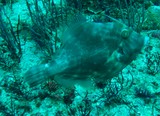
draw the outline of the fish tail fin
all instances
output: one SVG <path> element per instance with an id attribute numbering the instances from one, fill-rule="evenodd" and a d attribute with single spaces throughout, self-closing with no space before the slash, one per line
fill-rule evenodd
<path id="1" fill-rule="evenodd" d="M 40 64 L 42 65 L 38 65 L 33 67 L 26 72 L 24 76 L 25 82 L 27 82 L 30 86 L 31 87 L 37 86 L 37 85 L 42 83 L 45 82 L 48 76 L 47 74 L 48 64 Z"/>

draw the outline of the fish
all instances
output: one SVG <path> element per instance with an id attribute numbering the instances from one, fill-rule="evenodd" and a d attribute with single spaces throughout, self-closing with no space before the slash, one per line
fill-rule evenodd
<path id="1" fill-rule="evenodd" d="M 93 79 L 98 82 L 105 82 L 111 79 L 116 76 L 128 65 L 134 60 L 135 60 L 137 56 L 140 52 L 143 47 L 147 42 L 149 38 L 138 33 L 131 28 L 122 23 L 118 21 L 108 22 L 107 23 L 97 22 L 77 21 L 77 22 L 68 27 L 63 33 L 61 39 L 62 43 L 62 47 L 57 51 L 54 57 L 51 62 L 31 67 L 24 75 L 24 80 L 32 87 L 36 86 L 43 83 L 48 79 L 52 79 L 65 87 L 72 87 L 76 84 L 83 85 L 89 85 Z"/>

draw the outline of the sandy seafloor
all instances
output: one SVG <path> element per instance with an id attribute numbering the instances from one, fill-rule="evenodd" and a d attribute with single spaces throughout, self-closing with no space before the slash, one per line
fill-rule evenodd
<path id="1" fill-rule="evenodd" d="M 160 116 L 160 87 L 159 89 L 160 83 L 160 72 L 155 75 L 148 74 L 147 69 L 147 60 L 146 55 L 149 54 L 160 53 L 160 38 L 155 38 L 150 36 L 149 32 L 153 31 L 151 30 L 143 32 L 142 33 L 151 37 L 148 43 L 144 48 L 135 61 L 134 61 L 122 71 L 124 78 L 124 83 L 128 80 L 128 84 L 132 82 L 132 77 L 133 75 L 133 82 L 131 87 L 124 89 L 120 92 L 120 96 L 129 104 L 121 103 L 115 103 L 105 106 L 102 102 L 104 99 L 95 100 L 102 94 L 106 94 L 100 89 L 93 88 L 95 89 L 90 90 L 77 86 L 76 87 L 75 97 L 71 106 L 66 106 L 63 100 L 58 100 L 54 98 L 47 97 L 44 99 L 36 98 L 31 101 L 15 100 L 15 98 L 13 102 L 15 105 L 15 111 L 14 115 L 21 116 L 21 113 L 25 111 L 22 107 L 18 107 L 18 105 L 26 104 L 32 108 L 23 114 L 25 116 L 61 116 L 61 113 L 56 113 L 59 111 L 63 112 L 62 116 L 68 116 L 67 112 L 70 107 L 76 108 L 77 113 L 74 115 L 81 116 L 80 112 L 77 106 L 82 104 L 83 100 L 88 92 L 88 98 L 91 102 L 91 112 L 89 116 Z M 27 36 L 27 34 L 23 34 L 25 35 L 21 35 L 22 43 L 22 56 L 21 61 L 17 70 L 13 72 L 6 71 L 2 69 L 0 71 L 0 80 L 2 80 L 8 76 L 12 81 L 13 75 L 18 75 L 23 77 L 24 73 L 31 67 L 41 63 L 44 56 L 44 54 L 41 50 L 37 48 L 35 43 L 27 37 L 28 38 L 26 42 L 23 41 L 23 37 Z M 17 18 L 19 14 L 21 18 L 21 21 L 30 23 L 31 22 L 27 8 L 24 0 L 19 1 L 13 4 L 13 11 L 6 10 L 7 14 L 10 18 L 14 26 L 17 22 Z M 4 103 L 10 107 L 10 104 L 12 93 L 8 92 L 4 87 L 0 87 L 1 88 L 0 101 Z M 141 96 L 143 97 L 136 96 L 135 87 L 144 90 L 148 90 L 152 96 Z M 63 96 L 64 92 L 63 90 L 58 90 L 57 96 Z M 0 113 L 0 116 L 6 115 L 4 113 Z M 150 47 L 153 49 L 145 50 Z M 128 69 L 132 75 L 128 73 Z M 34 89 L 32 93 L 36 92 Z M 87 106 L 82 105 L 83 108 Z M 0 108 L 2 111 L 2 106 Z M 113 82 L 115 81 L 113 78 Z M 160 58 L 159 61 L 160 63 Z M 83 115 L 84 116 L 88 115 Z"/>

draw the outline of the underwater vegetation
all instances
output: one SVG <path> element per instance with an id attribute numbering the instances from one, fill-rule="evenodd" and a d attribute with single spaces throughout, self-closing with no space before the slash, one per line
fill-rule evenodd
<path id="1" fill-rule="evenodd" d="M 5 69 L 9 69 L 18 64 L 20 61 L 22 54 L 21 45 L 21 41 L 19 37 L 20 16 L 19 18 L 18 16 L 18 19 L 16 27 L 16 32 L 15 32 L 12 24 L 10 19 L 7 15 L 5 11 L 2 6 L 2 8 L 0 8 L 0 15 L 1 13 L 0 20 L 0 31 L 1 37 L 0 39 L 1 43 L 0 50 L 1 48 L 0 55 L 1 53 L 0 58 L 0 63 L 1 67 Z M 5 22 L 2 14 L 4 14 L 4 16 L 7 20 L 7 22 Z"/>
<path id="2" fill-rule="evenodd" d="M 160 53 L 156 52 L 153 54 L 148 54 L 150 55 L 146 56 L 147 60 L 147 72 L 150 74 L 155 75 L 159 73 L 160 71 Z"/>
<path id="3" fill-rule="evenodd" d="M 0 0 L 0 3 L 5 4 L 3 5 L 10 4 L 10 5 L 16 2 L 18 2 L 18 0 Z"/>
<path id="4" fill-rule="evenodd" d="M 53 54 L 54 50 L 58 49 L 57 48 L 57 43 L 59 40 L 59 39 L 55 33 L 57 33 L 57 27 L 59 27 L 60 19 L 58 15 L 61 14 L 59 10 L 61 9 L 56 7 L 53 1 L 51 2 L 47 1 L 49 2 L 35 0 L 33 1 L 35 6 L 31 6 L 31 5 L 28 0 L 26 0 L 27 7 L 29 11 L 30 16 L 32 21 L 32 26 L 27 28 L 30 30 L 30 31 L 32 38 L 36 43 L 40 49 L 44 50 L 49 57 L 51 57 Z M 38 4 L 43 4 L 42 7 Z M 42 8 L 43 6 L 43 10 Z M 55 39 L 52 39 L 53 38 Z"/>
<path id="5" fill-rule="evenodd" d="M 0 115 L 9 116 L 27 115 L 36 116 L 40 115 L 59 116 L 111 116 L 117 115 L 121 116 L 156 115 L 160 115 L 160 100 L 159 102 L 160 92 L 159 88 L 160 82 L 160 41 L 159 20 L 159 2 L 154 0 L 118 0 L 41 0 L 26 0 L 16 1 L 12 0 L 8 1 L 1 0 L 0 11 Z M 92 85 L 91 89 L 75 84 L 75 81 L 85 85 Z M 62 65 L 54 65 L 66 59 L 69 63 Z M 118 68 L 117 62 L 121 64 L 122 68 Z M 93 36 L 93 32 L 97 32 L 97 37 Z M 110 38 L 110 41 L 101 41 L 101 40 Z M 65 87 L 66 82 L 70 86 Z M 98 23 L 100 28 L 96 28 Z M 101 30 L 98 32 L 94 28 Z M 148 36 L 151 39 L 144 38 Z M 106 65 L 100 65 L 106 62 Z M 157 9 L 155 13 L 154 9 Z M 87 81 L 84 81 L 87 77 Z M 71 79 L 67 81 L 64 80 Z"/>

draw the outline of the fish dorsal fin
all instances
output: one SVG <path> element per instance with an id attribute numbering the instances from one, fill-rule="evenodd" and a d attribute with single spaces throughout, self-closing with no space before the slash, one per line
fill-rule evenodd
<path id="1" fill-rule="evenodd" d="M 128 27 L 127 25 L 120 21 L 110 16 L 106 15 L 104 15 L 113 21 L 114 22 L 121 27 L 125 28 Z"/>
<path id="2" fill-rule="evenodd" d="M 106 16 L 114 22 L 119 23 L 117 24 L 125 25 L 125 24 L 112 17 L 107 15 L 104 16 Z"/>
<path id="3" fill-rule="evenodd" d="M 128 27 L 127 25 L 126 25 L 122 22 L 114 18 L 107 15 L 106 16 L 114 22 L 116 23 L 116 27 L 118 27 L 118 26 L 122 29 L 120 34 L 122 38 L 127 39 L 129 36 L 131 32 L 131 31 Z"/>

